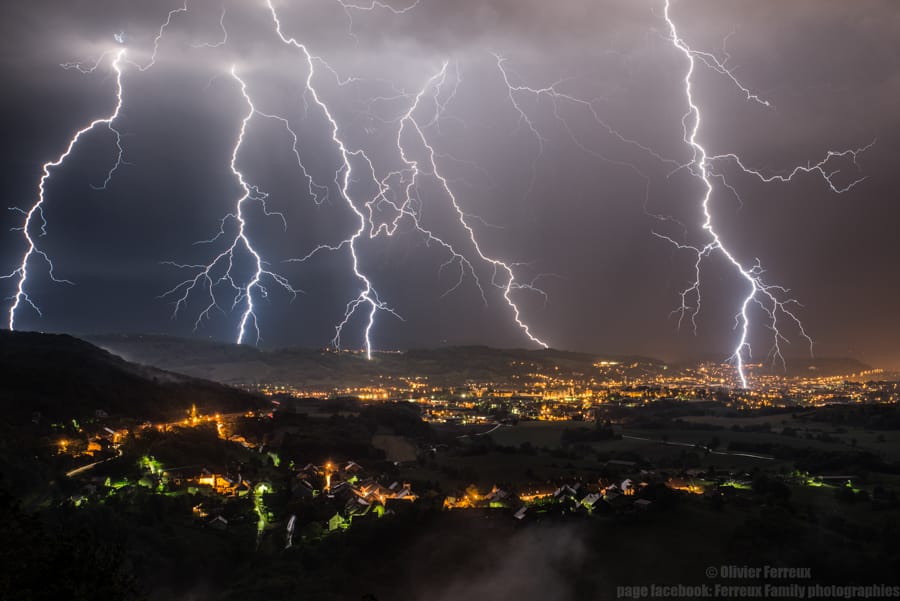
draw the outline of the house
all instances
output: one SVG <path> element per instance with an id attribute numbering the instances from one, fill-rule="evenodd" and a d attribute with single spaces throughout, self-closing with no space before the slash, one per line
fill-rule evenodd
<path id="1" fill-rule="evenodd" d="M 208 522 L 208 525 L 214 528 L 222 530 L 226 529 L 228 525 L 228 520 L 220 515 L 214 518 Z"/>
<path id="2" fill-rule="evenodd" d="M 590 511 L 592 511 L 597 508 L 599 504 L 603 501 L 603 499 L 600 493 L 590 493 L 581 500 L 581 505 Z"/>
<path id="3" fill-rule="evenodd" d="M 622 509 L 628 505 L 628 501 L 627 497 L 618 492 L 614 491 L 607 493 L 604 497 L 604 501 L 613 509 Z"/>
<path id="4" fill-rule="evenodd" d="M 312 480 L 316 479 L 323 471 L 321 468 L 309 462 L 308 464 L 298 470 L 298 475 Z"/>
<path id="5" fill-rule="evenodd" d="M 312 483 L 305 478 L 300 478 L 293 481 L 291 487 L 292 496 L 303 498 L 312 498 L 316 495 L 316 491 Z"/>
<path id="6" fill-rule="evenodd" d="M 328 527 L 329 531 L 334 531 L 338 529 L 345 529 L 349 526 L 349 522 L 342 517 L 338 512 L 328 520 Z"/>
<path id="7" fill-rule="evenodd" d="M 493 508 L 506 507 L 508 504 L 510 497 L 510 493 L 494 486 L 491 491 L 484 497 L 484 501 L 487 502 L 488 506 Z"/>
<path id="8" fill-rule="evenodd" d="M 581 496 L 581 484 L 580 482 L 573 485 L 565 484 L 556 490 L 552 495 L 558 500 L 562 500 L 568 498 L 577 499 Z"/>
<path id="9" fill-rule="evenodd" d="M 336 481 L 332 481 L 330 486 L 328 490 L 329 497 L 333 497 L 343 493 L 351 488 L 349 484 L 345 481 L 340 480 Z"/>
<path id="10" fill-rule="evenodd" d="M 348 518 L 351 518 L 358 515 L 365 515 L 371 508 L 371 503 L 362 498 L 355 498 L 347 501 L 344 507 L 344 512 Z"/>

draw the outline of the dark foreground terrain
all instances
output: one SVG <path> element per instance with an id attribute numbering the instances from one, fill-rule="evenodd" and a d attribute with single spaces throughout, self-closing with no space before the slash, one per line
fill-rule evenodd
<path id="1" fill-rule="evenodd" d="M 729 414 L 718 403 L 656 403 L 635 407 L 611 406 L 593 422 L 508 422 L 493 428 L 428 424 L 409 403 L 363 403 L 351 398 L 284 402 L 129 363 L 83 341 L 63 336 L 4 333 L 0 339 L 0 599 L 415 600 L 498 599 L 543 600 L 612 599 L 637 596 L 628 586 L 897 585 L 900 580 L 900 416 L 895 405 L 844 406 Z M 800 569 L 776 578 L 722 577 L 724 566 Z M 765 598 L 797 598 L 795 589 L 766 592 Z M 698 598 L 697 588 L 669 597 Z"/>

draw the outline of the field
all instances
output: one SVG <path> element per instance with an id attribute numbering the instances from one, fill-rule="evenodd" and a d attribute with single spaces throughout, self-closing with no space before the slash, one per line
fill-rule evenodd
<path id="1" fill-rule="evenodd" d="M 375 434 L 372 439 L 372 445 L 376 448 L 384 451 L 388 460 L 394 462 L 410 462 L 416 460 L 417 452 L 415 445 L 404 437 L 400 436 L 384 434 Z"/>

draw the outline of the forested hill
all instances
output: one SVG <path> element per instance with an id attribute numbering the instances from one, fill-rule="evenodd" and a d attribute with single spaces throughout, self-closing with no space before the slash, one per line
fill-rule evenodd
<path id="1" fill-rule="evenodd" d="M 660 371 L 664 364 L 653 359 L 615 355 L 602 355 L 554 350 L 499 349 L 482 346 L 469 346 L 411 350 L 404 352 L 374 352 L 371 361 L 359 352 L 293 348 L 267 350 L 245 345 L 148 335 L 108 335 L 87 337 L 94 343 L 132 361 L 232 385 L 251 385 L 259 383 L 276 383 L 322 389 L 362 386 L 383 383 L 383 378 L 394 379 L 423 376 L 433 385 L 460 386 L 468 381 L 487 382 L 514 381 L 530 373 L 584 374 L 591 371 L 597 360 L 612 360 L 635 366 L 633 375 Z"/>
<path id="2" fill-rule="evenodd" d="M 136 365 L 82 340 L 66 335 L 2 331 L 0 335 L 0 405 L 7 423 L 14 424 L 36 416 L 36 411 L 43 419 L 64 420 L 92 416 L 99 410 L 113 416 L 129 417 L 141 420 L 182 416 L 194 403 L 199 410 L 227 412 L 242 411 L 261 405 L 264 401 L 258 396 L 215 383 L 140 365 Z"/>

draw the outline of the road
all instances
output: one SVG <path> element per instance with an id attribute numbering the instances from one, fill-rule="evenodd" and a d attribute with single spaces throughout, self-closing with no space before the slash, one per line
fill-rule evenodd
<path id="1" fill-rule="evenodd" d="M 112 457 L 91 463 L 72 470 L 66 473 L 66 477 L 73 477 L 88 471 L 96 466 L 111 460 L 112 459 L 122 456 L 122 450 L 117 448 L 117 456 Z"/>

